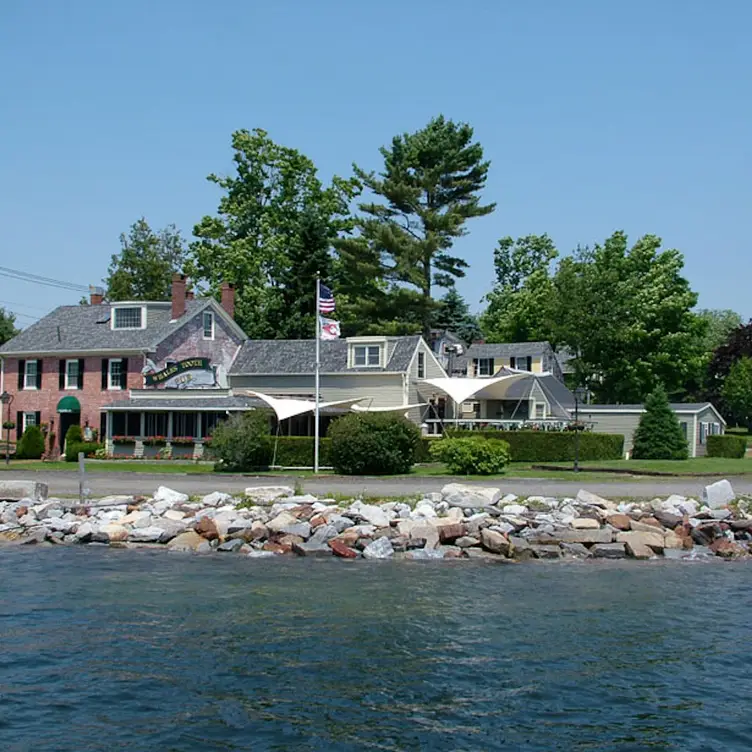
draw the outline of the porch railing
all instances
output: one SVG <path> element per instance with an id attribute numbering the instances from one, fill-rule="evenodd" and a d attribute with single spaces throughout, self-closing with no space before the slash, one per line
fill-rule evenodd
<path id="1" fill-rule="evenodd" d="M 433 419 L 425 420 L 424 423 L 427 427 L 429 435 L 437 435 L 443 433 L 444 428 L 450 427 L 465 430 L 498 430 L 503 431 L 520 430 L 559 431 L 568 430 L 576 421 L 558 418 L 536 419 L 476 419 L 458 418 L 456 419 Z M 594 423 L 579 421 L 585 430 L 592 430 Z"/>

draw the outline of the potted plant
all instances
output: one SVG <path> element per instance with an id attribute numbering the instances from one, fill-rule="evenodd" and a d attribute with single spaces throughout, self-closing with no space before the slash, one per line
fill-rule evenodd
<path id="1" fill-rule="evenodd" d="M 4 421 L 2 424 L 2 428 L 5 430 L 11 430 L 15 429 L 16 425 L 17 424 L 13 421 Z"/>

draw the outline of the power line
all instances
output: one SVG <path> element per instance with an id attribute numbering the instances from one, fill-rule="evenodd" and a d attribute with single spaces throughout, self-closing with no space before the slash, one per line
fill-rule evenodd
<path id="1" fill-rule="evenodd" d="M 88 286 L 81 285 L 65 281 L 33 274 L 0 266 L 0 276 L 41 285 L 77 292 L 88 292 Z"/>
<path id="2" fill-rule="evenodd" d="M 50 309 L 40 307 L 27 305 L 26 303 L 18 303 L 14 301 L 0 300 L 0 304 L 5 305 L 17 307 L 22 309 L 42 312 L 47 313 Z"/>

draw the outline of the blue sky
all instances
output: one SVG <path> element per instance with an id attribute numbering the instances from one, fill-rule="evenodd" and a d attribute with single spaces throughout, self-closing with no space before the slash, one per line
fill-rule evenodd
<path id="1" fill-rule="evenodd" d="M 621 227 L 633 238 L 650 231 L 685 253 L 687 274 L 704 307 L 732 308 L 752 318 L 747 221 L 752 203 L 750 144 L 752 63 L 748 47 L 752 5 L 744 0 L 635 0 L 625 3 L 584 0 L 474 1 L 418 0 L 371 3 L 337 1 L 143 0 L 109 4 L 98 0 L 4 0 L 0 9 L 0 177 L 1 265 L 83 284 L 100 282 L 122 231 L 143 214 L 154 228 L 175 222 L 187 237 L 198 218 L 215 210 L 220 195 L 204 176 L 231 170 L 230 133 L 237 128 L 264 127 L 276 141 L 300 149 L 315 161 L 323 178 L 348 174 L 353 161 L 370 170 L 380 167 L 378 149 L 396 133 L 418 129 L 437 113 L 471 123 L 492 164 L 485 199 L 498 202 L 496 213 L 470 223 L 470 233 L 455 246 L 472 266 L 459 288 L 476 310 L 492 282 L 492 251 L 499 236 L 549 232 L 562 252 L 600 240 Z M 78 302 L 78 295 L 0 277 L 0 305 L 18 312 L 21 325 L 57 304 Z"/>

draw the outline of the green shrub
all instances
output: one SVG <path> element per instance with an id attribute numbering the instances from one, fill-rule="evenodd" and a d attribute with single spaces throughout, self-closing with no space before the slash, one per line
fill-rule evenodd
<path id="1" fill-rule="evenodd" d="M 445 438 L 433 443 L 430 448 L 430 452 L 433 458 L 445 464 L 450 473 L 466 475 L 486 475 L 502 473 L 510 459 L 510 448 L 508 442 L 501 440 L 479 440 L 472 438 Z"/>
<path id="2" fill-rule="evenodd" d="M 688 446 L 676 414 L 671 408 L 665 390 L 660 385 L 648 396 L 645 402 L 645 411 L 641 416 L 633 440 L 633 458 L 647 460 L 684 460 L 688 458 Z"/>
<path id="3" fill-rule="evenodd" d="M 68 439 L 66 443 L 65 462 L 77 462 L 79 452 L 83 452 L 85 457 L 90 457 L 97 456 L 97 452 L 104 449 L 101 444 L 94 442 L 85 442 L 81 441 L 77 442 L 72 442 Z M 69 436 L 67 432 L 65 436 Z"/>
<path id="4" fill-rule="evenodd" d="M 415 463 L 428 463 L 433 460 L 433 456 L 431 453 L 431 446 L 442 439 L 438 436 L 421 436 L 421 437 L 416 449 Z"/>
<path id="5" fill-rule="evenodd" d="M 314 438 L 306 436 L 281 436 L 276 441 L 276 456 L 273 464 L 284 467 L 313 467 L 314 459 Z M 319 448 L 320 453 L 319 460 L 321 466 L 330 466 L 330 439 L 321 436 Z M 272 454 L 274 450 L 275 440 L 272 439 Z"/>
<path id="6" fill-rule="evenodd" d="M 84 440 L 81 426 L 77 424 L 73 424 L 67 429 L 64 440 L 66 446 L 76 443 L 83 443 Z"/>
<path id="7" fill-rule="evenodd" d="M 576 431 L 535 431 L 527 430 L 505 431 L 490 430 L 478 431 L 468 431 L 450 429 L 446 433 L 447 437 L 502 440 L 509 444 L 512 462 L 568 462 L 573 461 L 575 453 Z M 623 455 L 624 435 L 595 433 L 581 431 L 579 435 L 579 459 L 585 461 L 621 459 Z"/>
<path id="8" fill-rule="evenodd" d="M 707 457 L 745 458 L 747 445 L 746 437 L 730 435 L 712 435 L 707 437 Z"/>
<path id="9" fill-rule="evenodd" d="M 216 426 L 211 438 L 211 456 L 217 461 L 218 469 L 240 471 L 267 468 L 271 460 L 272 444 L 270 433 L 268 412 L 263 410 L 253 410 L 240 414 L 236 414 Z"/>
<path id="10" fill-rule="evenodd" d="M 331 462 L 336 472 L 353 475 L 360 474 L 398 474 L 408 472 L 415 461 L 418 446 L 421 439 L 419 429 L 410 421 L 399 415 L 373 413 L 369 414 L 353 414 L 343 416 L 331 423 L 328 434 L 331 440 L 330 453 Z"/>
<path id="11" fill-rule="evenodd" d="M 40 426 L 29 426 L 24 432 L 17 446 L 16 456 L 20 459 L 39 459 L 43 456 L 45 449 L 45 440 Z"/>

